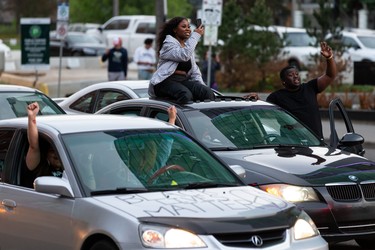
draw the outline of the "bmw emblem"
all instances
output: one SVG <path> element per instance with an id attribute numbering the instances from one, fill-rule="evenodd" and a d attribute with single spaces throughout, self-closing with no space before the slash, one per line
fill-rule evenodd
<path id="1" fill-rule="evenodd" d="M 259 247 L 263 245 L 263 241 L 261 237 L 257 235 L 253 235 L 250 239 L 251 242 L 257 247 Z"/>
<path id="2" fill-rule="evenodd" d="M 357 177 L 353 175 L 349 175 L 348 178 L 352 181 L 358 181 L 358 177 Z"/>

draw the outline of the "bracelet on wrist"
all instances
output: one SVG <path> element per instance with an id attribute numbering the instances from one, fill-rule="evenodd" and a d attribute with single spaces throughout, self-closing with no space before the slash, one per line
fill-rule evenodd
<path id="1" fill-rule="evenodd" d="M 327 60 L 327 61 L 332 59 L 333 58 L 333 54 L 330 54 L 332 55 L 325 59 Z"/>

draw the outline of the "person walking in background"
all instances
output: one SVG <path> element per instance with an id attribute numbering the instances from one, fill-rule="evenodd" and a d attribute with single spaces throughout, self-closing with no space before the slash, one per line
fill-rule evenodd
<path id="1" fill-rule="evenodd" d="M 133 61 L 137 64 L 138 68 L 138 79 L 141 80 L 147 80 L 151 79 L 153 73 L 155 68 L 156 62 L 156 53 L 153 47 L 152 48 L 153 40 L 154 39 L 148 38 L 144 40 L 144 46 L 142 46 L 138 47 L 135 51 Z"/>
<path id="2" fill-rule="evenodd" d="M 332 49 L 328 46 L 326 42 L 321 42 L 321 54 L 326 60 L 326 69 L 324 74 L 317 78 L 301 84 L 301 81 L 298 70 L 294 67 L 290 66 L 283 68 L 280 72 L 280 77 L 284 88 L 276 91 L 272 93 L 267 97 L 266 101 L 273 103 L 287 110 L 312 130 L 315 134 L 321 138 L 323 137 L 321 118 L 319 110 L 319 106 L 317 100 L 317 94 L 323 91 L 335 80 L 337 73 L 336 65 Z"/>
<path id="3" fill-rule="evenodd" d="M 157 68 L 150 81 L 149 88 L 149 95 L 152 97 L 163 97 L 173 99 L 180 103 L 187 103 L 191 101 L 210 99 L 214 100 L 214 93 L 203 81 L 200 70 L 195 60 L 195 49 L 201 36 L 204 34 L 204 27 L 201 25 L 191 32 L 189 21 L 184 17 L 174 17 L 164 24 L 158 36 L 157 40 L 159 60 Z"/>
<path id="4" fill-rule="evenodd" d="M 208 52 L 206 52 L 205 57 L 206 58 L 202 61 L 201 68 L 203 81 L 209 86 L 213 89 L 218 90 L 218 85 L 216 81 L 216 73 L 221 67 L 219 56 L 214 53 L 211 54 L 211 61 L 210 78 L 210 82 L 209 84 L 207 83 L 208 79 L 208 73 L 209 63 L 208 56 Z"/>
<path id="5" fill-rule="evenodd" d="M 107 69 L 108 73 L 108 80 L 110 81 L 125 80 L 127 76 L 128 64 L 128 54 L 126 49 L 122 47 L 122 42 L 121 38 L 117 37 L 116 36 L 113 40 L 113 45 L 114 47 L 110 49 L 105 50 L 107 51 L 102 55 L 101 61 L 104 62 L 108 59 L 108 65 Z"/>

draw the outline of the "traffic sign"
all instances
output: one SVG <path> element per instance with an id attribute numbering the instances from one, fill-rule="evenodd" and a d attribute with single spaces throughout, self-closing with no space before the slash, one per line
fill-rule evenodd
<path id="1" fill-rule="evenodd" d="M 69 7 L 68 3 L 63 2 L 58 4 L 57 16 L 57 20 L 62 21 L 68 21 L 69 19 Z"/>
<path id="2" fill-rule="evenodd" d="M 207 26 L 207 25 L 220 26 L 221 24 L 222 14 L 222 10 L 223 0 L 203 0 L 202 9 L 202 20 L 203 24 Z"/>
<path id="3" fill-rule="evenodd" d="M 66 34 L 67 36 L 68 28 L 68 22 L 66 21 L 57 21 L 56 26 L 56 38 L 61 39 L 65 38 Z"/>

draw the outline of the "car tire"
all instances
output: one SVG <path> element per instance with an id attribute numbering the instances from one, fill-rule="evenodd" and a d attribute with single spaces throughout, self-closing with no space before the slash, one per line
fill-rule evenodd
<path id="1" fill-rule="evenodd" d="M 91 246 L 90 250 L 119 250 L 117 246 L 112 242 L 108 240 L 101 240 L 96 242 Z"/>
<path id="2" fill-rule="evenodd" d="M 375 243 L 375 239 L 357 239 L 355 240 L 358 245 L 360 245 L 361 248 L 370 249 L 372 249 L 374 247 Z"/>

